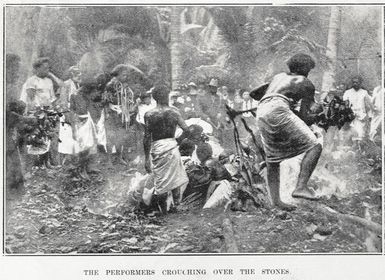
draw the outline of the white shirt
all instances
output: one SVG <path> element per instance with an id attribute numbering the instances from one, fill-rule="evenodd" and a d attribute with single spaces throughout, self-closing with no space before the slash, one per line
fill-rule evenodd
<path id="1" fill-rule="evenodd" d="M 28 107 L 41 106 L 50 106 L 55 99 L 53 84 L 52 80 L 47 77 L 43 78 L 39 77 L 35 75 L 27 79 L 27 80 L 23 86 L 21 95 L 19 99 L 28 105 Z M 27 89 L 33 89 L 36 91 L 35 95 L 31 100 L 27 94 Z"/>
<path id="2" fill-rule="evenodd" d="M 256 100 L 250 98 L 250 99 L 246 101 L 247 100 L 243 100 L 242 105 L 242 110 L 247 110 L 257 107 L 258 103 Z M 246 112 L 248 113 L 242 113 L 243 117 L 251 117 L 253 116 L 251 112 Z"/>
<path id="3" fill-rule="evenodd" d="M 348 100 L 351 105 L 351 107 L 355 115 L 358 120 L 363 120 L 367 117 L 372 106 L 371 102 L 370 97 L 367 91 L 363 89 L 360 89 L 357 91 L 353 88 L 346 91 L 345 92 L 343 96 L 344 101 Z"/>
<path id="4" fill-rule="evenodd" d="M 152 97 L 151 99 L 151 103 L 149 105 L 143 104 L 138 105 L 138 112 L 136 118 L 136 120 L 140 123 L 145 124 L 144 119 L 145 114 L 149 111 L 155 108 L 156 108 L 157 103 L 156 102 Z"/>

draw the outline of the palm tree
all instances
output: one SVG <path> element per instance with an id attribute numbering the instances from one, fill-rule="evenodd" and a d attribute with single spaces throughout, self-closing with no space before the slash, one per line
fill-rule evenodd
<path id="1" fill-rule="evenodd" d="M 180 51 L 181 43 L 181 12 L 184 7 L 177 6 L 173 6 L 171 12 L 171 30 L 170 35 L 171 63 L 172 67 L 171 72 L 171 86 L 173 91 L 179 88 L 182 82 L 181 80 L 183 75 L 182 62 L 183 58 L 181 56 L 181 49 Z"/>
<path id="2" fill-rule="evenodd" d="M 325 92 L 329 91 L 331 87 L 335 84 L 335 79 L 337 64 L 337 56 L 338 40 L 338 36 L 340 29 L 341 15 L 341 11 L 340 7 L 336 6 L 331 7 L 330 15 L 328 33 L 326 56 L 328 59 L 327 68 L 324 72 L 322 80 L 322 85 L 321 92 Z"/>

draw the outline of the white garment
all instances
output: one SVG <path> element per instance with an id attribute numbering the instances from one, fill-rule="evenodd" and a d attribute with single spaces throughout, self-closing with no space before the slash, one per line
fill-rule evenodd
<path id="1" fill-rule="evenodd" d="M 75 154 L 75 148 L 76 142 L 73 138 L 72 126 L 64 122 L 66 121 L 65 116 L 60 117 L 59 137 L 60 141 L 58 145 L 58 152 L 64 154 Z M 61 101 L 66 108 L 70 108 L 70 103 L 69 105 L 71 95 L 76 94 L 78 89 L 73 81 L 70 79 L 66 81 L 61 89 L 60 94 Z"/>
<path id="2" fill-rule="evenodd" d="M 53 84 L 52 80 L 47 77 L 43 78 L 39 77 L 35 75 L 29 78 L 28 78 L 22 88 L 22 92 L 20 98 L 20 100 L 27 104 L 28 109 L 32 109 L 33 107 L 42 106 L 50 106 L 55 99 Z M 36 93 L 32 99 L 28 96 L 27 91 L 29 89 L 34 89 Z"/>
<path id="3" fill-rule="evenodd" d="M 149 105 L 143 104 L 138 105 L 138 112 L 136 118 L 137 122 L 142 123 L 140 124 L 145 124 L 144 119 L 145 114 L 149 111 L 155 108 L 157 104 L 155 100 L 152 98 L 151 97 L 151 102 Z"/>
<path id="4" fill-rule="evenodd" d="M 92 153 L 96 153 L 96 149 L 97 145 L 102 145 L 106 150 L 106 141 L 107 143 L 105 127 L 104 125 L 105 121 L 105 116 L 103 111 L 99 120 L 96 124 L 93 121 L 89 111 L 87 115 L 83 115 L 79 116 L 83 120 L 86 118 L 85 122 L 77 125 L 76 128 L 77 140 L 75 146 L 75 154 L 90 149 Z"/>
<path id="5" fill-rule="evenodd" d="M 372 101 L 373 107 L 372 122 L 371 120 L 369 136 L 372 141 L 374 140 L 378 133 L 381 129 L 382 120 L 383 102 L 384 89 L 380 86 L 377 86 L 373 91 Z"/>
<path id="6" fill-rule="evenodd" d="M 258 103 L 257 101 L 253 99 L 248 99 L 250 100 L 243 100 L 242 105 L 242 110 L 247 110 L 257 107 Z M 252 113 L 250 112 L 246 112 L 248 113 L 242 113 L 243 117 L 253 117 Z"/>
<path id="7" fill-rule="evenodd" d="M 73 138 L 72 126 L 67 123 L 65 123 L 65 118 L 63 115 L 60 119 L 59 137 L 60 141 L 58 144 L 58 152 L 64 154 L 74 154 L 75 152 L 75 145 L 76 141 Z"/>
<path id="8" fill-rule="evenodd" d="M 352 88 L 344 92 L 343 99 L 344 101 L 348 100 L 351 105 L 353 111 L 355 115 L 356 119 L 363 121 L 368 115 L 370 111 L 371 106 L 371 102 L 370 97 L 367 91 L 363 89 L 360 89 L 357 91 Z"/>
<path id="9" fill-rule="evenodd" d="M 356 140 L 360 141 L 364 138 L 366 133 L 366 129 L 367 119 L 370 113 L 372 106 L 371 100 L 369 95 L 367 91 L 363 89 L 356 90 L 352 88 L 348 90 L 344 93 L 343 100 L 345 101 L 349 101 L 350 104 L 355 116 L 355 118 L 350 126 L 352 135 L 352 140 Z"/>

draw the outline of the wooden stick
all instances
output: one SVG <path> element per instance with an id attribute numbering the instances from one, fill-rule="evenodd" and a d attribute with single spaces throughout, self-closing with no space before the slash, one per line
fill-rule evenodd
<path id="1" fill-rule="evenodd" d="M 355 224 L 359 226 L 365 227 L 367 229 L 377 234 L 381 235 L 382 233 L 382 226 L 379 224 L 357 216 L 349 214 L 345 214 L 338 212 L 335 210 L 327 206 L 322 205 L 318 203 L 311 204 L 311 208 L 312 207 L 328 216 L 333 217 L 335 217 L 343 221 Z M 307 205 L 310 206 L 309 204 Z"/>

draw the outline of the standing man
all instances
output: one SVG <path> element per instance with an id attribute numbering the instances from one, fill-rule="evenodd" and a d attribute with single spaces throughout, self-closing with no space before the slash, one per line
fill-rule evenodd
<path id="1" fill-rule="evenodd" d="M 26 111 L 28 112 L 40 107 L 51 107 L 55 105 L 57 101 L 57 97 L 54 90 L 54 82 L 59 86 L 63 86 L 63 82 L 50 72 L 49 58 L 43 57 L 38 59 L 33 63 L 34 75 L 27 79 L 27 80 L 23 86 L 20 98 L 26 105 Z M 30 148 L 29 153 L 39 155 L 39 163 L 44 167 L 51 167 L 52 160 L 55 163 L 58 154 L 57 149 L 57 137 L 52 141 L 46 138 L 45 149 L 37 150 L 32 151 Z"/>
<path id="2" fill-rule="evenodd" d="M 157 197 L 160 208 L 162 213 L 166 213 L 168 209 L 167 202 L 168 195 L 171 191 L 175 204 L 180 201 L 180 191 L 183 192 L 188 183 L 188 178 L 183 165 L 176 140 L 174 137 L 177 125 L 188 133 L 188 128 L 178 110 L 169 106 L 169 89 L 165 86 L 157 86 L 152 92 L 153 97 L 157 103 L 156 108 L 146 113 L 144 118 L 145 122 L 144 148 L 145 156 L 145 168 L 148 173 L 153 173 L 154 179 L 154 193 Z"/>
<path id="3" fill-rule="evenodd" d="M 60 95 L 58 103 L 63 111 L 68 111 L 70 106 L 70 99 L 72 95 L 77 94 L 81 80 L 81 74 L 80 69 L 76 66 L 71 66 L 69 69 L 70 79 L 66 80 L 60 90 Z M 68 121 L 70 120 L 69 112 L 63 115 L 60 119 L 60 123 L 59 136 L 60 141 L 58 147 L 58 152 L 63 155 L 72 155 L 75 153 L 75 143 L 73 137 L 72 130 L 71 126 Z M 62 165 L 66 160 L 66 156 L 64 156 L 61 161 Z"/>
<path id="4" fill-rule="evenodd" d="M 380 87 L 382 86 L 378 86 L 374 88 L 372 97 L 373 111 L 372 122 L 371 120 L 369 136 L 370 140 L 374 142 L 377 138 L 381 141 L 381 128 L 382 120 L 383 102 L 384 88 Z"/>
<path id="5" fill-rule="evenodd" d="M 355 116 L 355 118 L 350 126 L 350 130 L 352 133 L 353 148 L 362 149 L 361 144 L 363 140 L 367 133 L 367 127 L 369 119 L 369 112 L 373 109 L 370 97 L 367 91 L 361 88 L 362 83 L 362 79 L 360 76 L 352 77 L 352 88 L 346 91 L 343 96 L 343 101 L 349 101 L 349 105 L 350 104 Z"/>
<path id="6" fill-rule="evenodd" d="M 103 106 L 101 103 L 103 87 L 100 86 L 97 81 L 91 81 L 86 83 L 83 83 L 76 94 L 71 95 L 70 99 L 71 123 L 74 139 L 76 143 L 75 151 L 78 156 L 78 169 L 79 175 L 85 179 L 89 179 L 88 173 L 97 171 L 99 171 L 93 168 L 92 164 L 94 160 L 94 156 L 97 152 L 97 147 L 102 145 L 105 149 L 106 143 L 106 133 L 104 124 L 105 120 Z"/>
<path id="7" fill-rule="evenodd" d="M 29 111 L 34 109 L 37 107 L 52 106 L 55 101 L 57 100 L 57 96 L 55 95 L 53 81 L 57 83 L 59 86 L 63 86 L 63 82 L 50 72 L 49 58 L 43 57 L 39 58 L 33 63 L 34 75 L 27 79 L 27 80 L 23 86 L 23 89 L 20 98 L 27 106 L 26 110 Z"/>
<path id="8" fill-rule="evenodd" d="M 263 146 L 266 156 L 268 186 L 270 190 L 273 205 L 284 210 L 293 210 L 295 206 L 283 203 L 280 198 L 280 162 L 303 153 L 305 154 L 301 164 L 299 176 L 296 187 L 292 195 L 294 198 L 303 198 L 312 200 L 317 199 L 315 192 L 308 187 L 307 183 L 316 166 L 322 150 L 322 146 L 317 140 L 317 138 L 308 126 L 315 121 L 316 116 L 311 113 L 310 109 L 314 101 L 315 88 L 311 81 L 307 78 L 308 74 L 315 66 L 314 60 L 308 55 L 300 53 L 293 56 L 287 64 L 291 73 L 281 73 L 274 76 L 259 104 L 257 112 L 257 124 L 261 134 Z M 298 101 L 302 101 L 299 112 L 291 110 Z"/>
<path id="9" fill-rule="evenodd" d="M 198 105 L 199 109 L 198 110 L 200 115 L 203 120 L 208 122 L 215 128 L 214 132 L 221 142 L 223 124 L 225 117 L 225 107 L 219 95 L 217 95 L 218 83 L 218 79 L 211 79 L 211 80 L 208 86 L 208 92 L 204 96 L 200 96 L 198 100 Z"/>
<path id="10" fill-rule="evenodd" d="M 127 157 L 125 160 L 124 156 L 128 154 L 130 148 L 128 147 L 131 134 L 135 133 L 129 126 L 131 121 L 130 114 L 135 106 L 137 97 L 129 86 L 129 78 L 130 70 L 128 66 L 120 63 L 119 65 L 115 66 L 111 73 L 113 77 L 107 85 L 106 89 L 107 95 L 104 100 L 107 106 L 106 111 L 107 142 L 107 146 L 109 158 L 109 163 L 111 163 L 111 157 L 113 153 L 116 154 L 116 161 L 121 164 L 127 165 Z"/>

